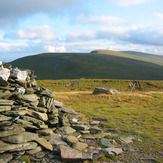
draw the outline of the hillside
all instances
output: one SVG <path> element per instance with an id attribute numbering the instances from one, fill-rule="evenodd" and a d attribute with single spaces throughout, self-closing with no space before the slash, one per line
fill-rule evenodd
<path id="1" fill-rule="evenodd" d="M 10 63 L 15 67 L 18 67 L 24 69 L 33 69 L 37 75 L 37 79 L 78 79 L 82 77 L 88 78 L 101 79 L 121 79 L 142 80 L 163 80 L 163 65 L 161 65 L 155 61 L 153 63 L 148 60 L 148 57 L 142 56 L 113 51 L 104 51 L 108 53 L 97 51 L 93 51 L 90 53 L 46 53 L 25 57 L 16 60 Z"/>

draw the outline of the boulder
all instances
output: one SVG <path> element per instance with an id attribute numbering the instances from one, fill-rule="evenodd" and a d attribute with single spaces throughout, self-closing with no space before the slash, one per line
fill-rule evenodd
<path id="1" fill-rule="evenodd" d="M 11 72 L 11 77 L 15 77 L 14 78 L 26 81 L 27 77 L 28 76 L 27 71 L 22 71 L 17 68 L 14 68 Z"/>
<path id="2" fill-rule="evenodd" d="M 111 88 L 97 87 L 96 87 L 93 93 L 94 95 L 99 94 L 113 94 L 111 95 L 115 94 L 119 94 L 119 91 L 117 89 Z"/>
<path id="3" fill-rule="evenodd" d="M 10 75 L 10 70 L 6 68 L 4 68 L 1 64 L 0 69 L 0 74 L 1 80 L 8 81 L 8 79 Z"/>

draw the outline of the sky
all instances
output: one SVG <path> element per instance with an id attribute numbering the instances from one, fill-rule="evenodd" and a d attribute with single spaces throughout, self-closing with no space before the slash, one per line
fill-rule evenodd
<path id="1" fill-rule="evenodd" d="M 145 52 L 153 54 L 163 55 L 163 0 L 20 0 L 0 0 L 0 61 L 7 62 L 26 56 L 33 55 L 40 53 L 51 52 L 90 52 L 96 49 L 104 49 L 120 51 L 136 51 Z"/>

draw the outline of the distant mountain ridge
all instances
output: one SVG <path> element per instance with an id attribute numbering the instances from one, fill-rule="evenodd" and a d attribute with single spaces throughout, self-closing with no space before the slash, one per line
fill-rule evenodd
<path id="1" fill-rule="evenodd" d="M 163 80 L 163 57 L 161 56 L 144 53 L 125 51 L 127 52 L 122 52 L 107 50 L 95 50 L 89 53 L 44 53 L 26 57 L 20 58 L 12 62 L 13 67 L 18 67 L 24 69 L 30 69 L 34 70 L 36 75 L 37 75 L 37 79 L 78 79 L 82 77 L 96 79 L 120 79 L 143 80 Z"/>

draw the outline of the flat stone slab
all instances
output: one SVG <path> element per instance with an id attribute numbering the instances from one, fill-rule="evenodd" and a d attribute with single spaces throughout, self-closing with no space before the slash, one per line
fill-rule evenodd
<path id="1" fill-rule="evenodd" d="M 27 111 L 29 115 L 30 115 L 37 119 L 44 120 L 42 121 L 47 121 L 48 119 L 48 117 L 46 113 L 42 113 L 28 109 Z"/>
<path id="2" fill-rule="evenodd" d="M 12 106 L 14 102 L 15 101 L 10 100 L 6 100 L 0 99 L 0 106 Z"/>
<path id="3" fill-rule="evenodd" d="M 102 138 L 100 141 L 103 146 L 108 147 L 108 148 L 113 147 L 113 146 L 110 141 L 110 140 L 106 138 Z"/>
<path id="4" fill-rule="evenodd" d="M 63 161 L 77 161 L 82 160 L 83 155 L 82 154 L 82 153 L 76 150 L 69 147 L 63 146 L 63 144 L 60 148 L 61 153 L 61 157 Z"/>
<path id="5" fill-rule="evenodd" d="M 23 143 L 18 144 L 14 144 L 4 143 L 4 142 L 0 140 L 0 153 L 4 153 L 6 151 L 19 151 L 28 150 L 35 149 L 37 147 L 37 143 L 33 142 Z"/>
<path id="6" fill-rule="evenodd" d="M 133 143 L 134 137 L 121 137 L 119 138 L 121 142 L 126 143 L 126 144 Z"/>
<path id="7" fill-rule="evenodd" d="M 38 100 L 38 96 L 35 94 L 25 94 L 23 95 L 22 96 L 25 101 L 31 102 L 34 102 Z"/>
<path id="8" fill-rule="evenodd" d="M 88 147 L 88 144 L 79 142 L 73 144 L 73 148 L 80 151 Z"/>
<path id="9" fill-rule="evenodd" d="M 13 155 L 11 154 L 4 154 L 0 155 L 0 163 L 7 163 L 11 161 L 13 159 Z"/>
<path id="10" fill-rule="evenodd" d="M 0 137 L 4 137 L 8 136 L 15 135 L 18 133 L 26 132 L 25 131 L 25 129 L 21 127 L 16 127 L 18 128 L 15 128 L 11 130 L 4 131 L 0 131 Z"/>
<path id="11" fill-rule="evenodd" d="M 56 100 L 54 100 L 54 103 L 56 107 L 61 108 L 63 107 L 63 103 Z"/>
<path id="12" fill-rule="evenodd" d="M 0 115 L 0 121 L 5 121 L 13 119 L 12 118 L 12 117 L 7 116 L 3 115 Z"/>
<path id="13" fill-rule="evenodd" d="M 116 148 L 113 147 L 109 148 L 103 149 L 104 153 L 109 157 L 110 156 L 120 155 L 119 154 L 123 153 L 123 152 L 122 148 Z"/>
<path id="14" fill-rule="evenodd" d="M 53 148 L 51 144 L 44 138 L 39 138 L 35 141 L 37 142 L 42 146 L 47 149 L 51 151 L 53 150 Z"/>
<path id="15" fill-rule="evenodd" d="M 0 140 L 5 141 L 11 143 L 15 143 L 13 144 L 17 143 L 16 144 L 28 142 L 33 140 L 37 140 L 38 139 L 38 135 L 30 132 L 25 132 L 15 135 L 4 137 Z"/>

